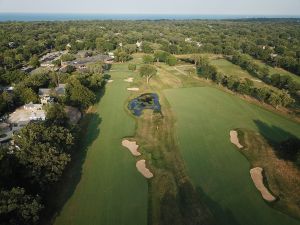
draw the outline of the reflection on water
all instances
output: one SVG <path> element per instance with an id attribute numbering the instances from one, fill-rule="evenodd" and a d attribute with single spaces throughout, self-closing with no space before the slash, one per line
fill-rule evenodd
<path id="1" fill-rule="evenodd" d="M 138 97 L 131 100 L 128 105 L 128 109 L 136 116 L 140 116 L 141 115 L 143 110 L 146 109 L 151 109 L 155 112 L 160 112 L 161 110 L 161 106 L 159 102 L 159 98 L 157 94 L 153 93 L 147 93 L 143 94 Z"/>

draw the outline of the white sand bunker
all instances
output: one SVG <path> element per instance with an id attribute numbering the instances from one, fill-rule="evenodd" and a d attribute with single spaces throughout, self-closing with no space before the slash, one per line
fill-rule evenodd
<path id="1" fill-rule="evenodd" d="M 262 83 L 262 81 L 257 79 L 250 79 L 255 82 Z"/>
<path id="2" fill-rule="evenodd" d="M 136 156 L 140 156 L 142 154 L 138 151 L 139 145 L 137 145 L 135 141 L 123 140 L 122 143 L 122 145 L 128 149 L 132 154 L 132 155 Z"/>
<path id="3" fill-rule="evenodd" d="M 267 201 L 271 202 L 276 200 L 276 199 L 269 191 L 265 186 L 263 182 L 263 177 L 262 173 L 263 169 L 259 167 L 258 167 L 251 169 L 250 172 L 251 177 L 256 187 L 261 193 L 262 197 Z"/>
<path id="4" fill-rule="evenodd" d="M 238 135 L 237 131 L 232 130 L 231 132 L 230 130 L 230 139 L 231 143 L 232 143 L 238 147 L 240 149 L 244 147 L 239 143 Z"/>
<path id="5" fill-rule="evenodd" d="M 115 80 L 111 80 L 111 79 L 107 81 L 107 83 L 111 83 Z"/>
<path id="6" fill-rule="evenodd" d="M 133 87 L 135 88 L 127 88 L 128 91 L 139 91 L 139 88 Z"/>
<path id="7" fill-rule="evenodd" d="M 129 83 L 133 82 L 133 78 L 131 77 L 128 78 L 123 80 L 126 82 L 130 82 Z"/>
<path id="8" fill-rule="evenodd" d="M 146 161 L 144 160 L 141 160 L 137 161 L 136 165 L 137 169 L 144 177 L 148 179 L 153 177 L 153 175 L 150 170 L 146 167 Z"/>

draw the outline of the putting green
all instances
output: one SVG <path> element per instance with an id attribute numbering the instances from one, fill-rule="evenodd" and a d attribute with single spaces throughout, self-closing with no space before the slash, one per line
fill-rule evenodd
<path id="1" fill-rule="evenodd" d="M 112 69 L 111 78 L 114 82 L 107 84 L 105 93 L 100 102 L 96 107 L 96 113 L 100 118 L 101 123 L 94 128 L 97 121 L 96 119 L 90 121 L 84 142 L 89 143 L 82 170 L 81 178 L 74 192 L 68 200 L 60 213 L 57 217 L 55 223 L 57 225 L 121 225 L 132 225 L 134 224 L 143 225 L 147 224 L 147 213 L 148 189 L 146 179 L 139 174 L 135 165 L 136 161 L 129 151 L 124 149 L 121 145 L 121 141 L 124 136 L 130 136 L 135 134 L 135 121 L 125 111 L 123 106 L 129 94 L 126 89 L 128 85 L 123 79 L 132 74 L 122 65 L 115 64 Z"/>
<path id="2" fill-rule="evenodd" d="M 264 202 L 251 180 L 249 172 L 250 166 L 248 162 L 229 141 L 229 133 L 231 129 L 240 128 L 249 128 L 260 132 L 267 137 L 275 139 L 282 139 L 286 137 L 288 132 L 300 137 L 300 125 L 280 116 L 254 105 L 248 103 L 235 96 L 228 94 L 216 89 L 208 87 L 201 87 L 199 88 L 186 88 L 165 90 L 164 92 L 175 114 L 177 121 L 177 134 L 180 148 L 190 176 L 195 185 L 204 196 L 204 198 L 215 214 L 219 224 L 264 225 L 287 225 L 300 224 L 300 222 L 273 209 Z"/>

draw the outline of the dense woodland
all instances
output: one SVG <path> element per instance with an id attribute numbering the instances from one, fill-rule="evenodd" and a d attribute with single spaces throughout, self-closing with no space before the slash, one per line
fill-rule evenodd
<path id="1" fill-rule="evenodd" d="M 52 71 L 32 74 L 21 71 L 22 67 L 30 66 L 35 69 L 40 65 L 39 58 L 48 52 L 62 50 L 69 50 L 68 54 L 63 56 L 61 61 L 69 61 L 74 59 L 74 54 L 81 50 L 87 50 L 93 52 L 106 54 L 113 51 L 115 55 L 115 61 L 122 62 L 130 60 L 133 53 L 142 52 L 147 54 L 143 59 L 145 64 L 151 64 L 157 61 L 164 62 L 171 66 L 176 64 L 177 58 L 173 55 L 187 55 L 181 59 L 196 64 L 198 75 L 224 86 L 233 91 L 250 96 L 275 107 L 285 107 L 292 106 L 295 102 L 300 89 L 300 84 L 287 75 L 277 74 L 271 74 L 266 67 L 258 67 L 253 63 L 253 59 L 258 59 L 273 67 L 280 67 L 295 74 L 300 76 L 300 22 L 296 19 L 274 20 L 194 21 L 91 21 L 53 22 L 10 22 L 0 23 L 0 86 L 14 86 L 14 93 L 9 93 L 5 91 L 0 92 L 0 116 L 4 115 L 29 102 L 38 103 L 38 89 L 55 87 L 59 81 L 67 84 L 67 92 L 65 98 L 57 98 L 55 103 L 47 108 L 47 118 L 45 122 L 31 123 L 21 130 L 19 135 L 15 135 L 13 140 L 20 150 L 11 155 L 9 149 L 1 148 L 0 155 L 0 224 L 34 224 L 38 222 L 40 213 L 47 205 L 44 196 L 60 178 L 67 164 L 71 161 L 75 143 L 79 140 L 77 136 L 80 128 L 69 124 L 63 109 L 64 105 L 70 105 L 78 108 L 83 112 L 96 101 L 100 89 L 104 87 L 105 65 L 90 65 L 85 72 L 77 72 L 71 67 L 62 72 Z M 248 71 L 250 74 L 268 84 L 271 88 L 257 88 L 251 80 L 242 81 L 233 78 L 228 74 L 219 74 L 203 55 L 199 55 L 203 53 L 221 54 L 233 63 Z M 150 65 L 142 67 L 141 75 L 150 77 L 157 72 Z M 137 65 L 131 64 L 128 69 L 135 70 Z M 59 66 L 61 62 L 53 62 Z"/>

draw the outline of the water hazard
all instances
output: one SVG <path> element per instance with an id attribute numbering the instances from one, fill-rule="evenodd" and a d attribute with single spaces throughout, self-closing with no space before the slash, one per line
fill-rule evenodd
<path id="1" fill-rule="evenodd" d="M 131 100 L 128 105 L 128 109 L 136 116 L 141 116 L 144 109 L 151 109 L 155 112 L 157 113 L 161 112 L 161 106 L 159 102 L 159 98 L 157 94 L 153 93 L 147 93 L 143 94 L 138 97 Z"/>

